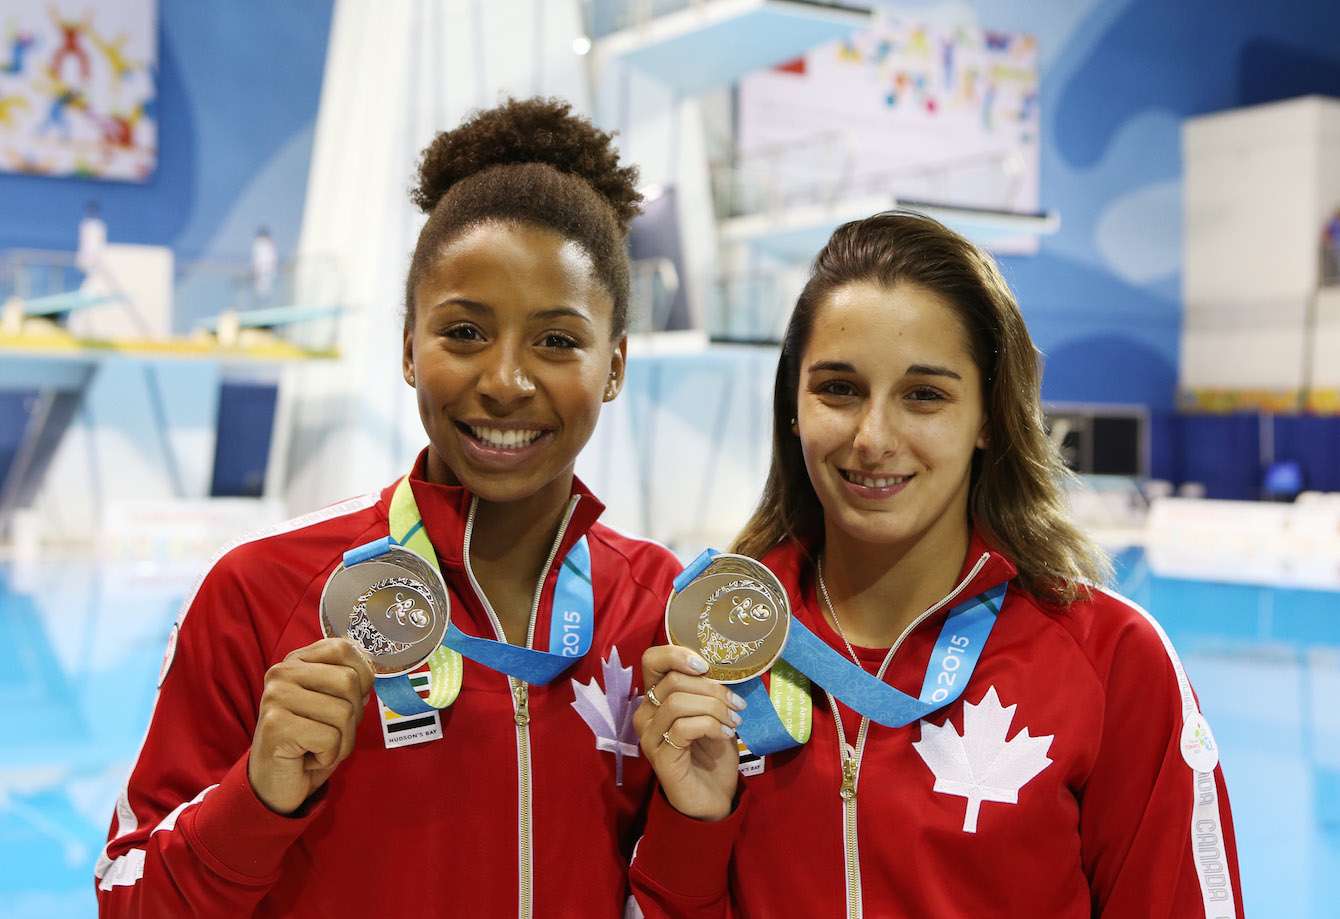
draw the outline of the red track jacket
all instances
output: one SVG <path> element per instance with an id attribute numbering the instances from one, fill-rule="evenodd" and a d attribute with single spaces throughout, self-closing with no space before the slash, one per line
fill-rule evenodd
<path id="1" fill-rule="evenodd" d="M 812 688 L 813 734 L 806 745 L 741 765 L 743 787 L 735 813 L 717 824 L 688 819 L 655 794 L 631 870 L 635 894 L 647 917 L 1020 917 L 1134 919 L 1242 919 L 1241 892 L 1229 804 L 1214 742 L 1168 636 L 1145 611 L 1106 591 L 1061 611 L 1049 608 L 1013 585 L 963 696 L 931 717 L 895 730 L 872 723 L 859 756 L 853 797 L 843 802 L 843 748 L 827 695 Z M 916 696 L 949 607 L 1014 577 L 1013 563 L 974 538 L 957 588 L 938 611 L 913 628 L 895 653 L 884 679 Z M 846 648 L 819 611 L 811 565 L 795 545 L 782 545 L 763 559 L 788 589 L 796 616 L 838 651 Z M 837 702 L 847 743 L 857 749 L 859 717 Z M 856 649 L 868 671 L 876 671 L 886 650 Z"/>
<path id="2" fill-rule="evenodd" d="M 659 638 L 666 595 L 680 566 L 669 551 L 594 523 L 604 507 L 577 482 L 579 502 L 563 537 L 559 557 L 584 533 L 590 546 L 596 615 L 591 652 L 550 685 L 529 687 L 529 724 L 520 725 L 507 677 L 467 659 L 459 698 L 438 716 L 385 716 L 374 694 L 360 726 L 354 753 L 340 765 L 304 817 L 276 816 L 255 797 L 247 777 L 247 761 L 266 669 L 291 651 L 321 638 L 317 609 L 323 585 L 346 549 L 386 535 L 392 488 L 311 515 L 226 552 L 205 577 L 175 628 L 149 731 L 111 824 L 108 844 L 95 872 L 102 916 L 186 917 L 219 916 L 622 916 L 628 897 L 627 864 L 650 791 L 652 775 L 632 735 L 601 740 L 573 706 L 578 682 L 615 706 L 636 694 L 642 652 Z M 433 485 L 416 478 L 411 484 L 451 594 L 453 622 L 469 634 L 496 637 L 461 559 L 471 495 L 463 489 Z M 556 564 L 547 572 L 535 634 L 549 635 L 549 602 L 558 576 Z"/>

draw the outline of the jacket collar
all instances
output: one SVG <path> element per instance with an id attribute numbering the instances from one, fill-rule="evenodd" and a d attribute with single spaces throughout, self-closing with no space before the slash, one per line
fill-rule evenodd
<path id="1" fill-rule="evenodd" d="M 974 528 L 954 592 L 940 600 L 935 614 L 920 623 L 935 621 L 965 600 L 1017 577 L 1017 567 L 1009 557 L 989 545 L 980 531 Z M 814 550 L 797 540 L 786 540 L 769 551 L 761 561 L 775 573 L 787 591 L 794 611 L 806 610 L 809 605 L 806 601 L 814 596 Z M 832 631 L 825 617 L 817 614 L 812 617 L 806 616 L 807 624 L 824 632 Z"/>
<path id="2" fill-rule="evenodd" d="M 426 531 L 443 567 L 464 570 L 464 546 L 466 530 L 475 496 L 463 486 L 431 483 L 426 478 L 426 447 L 418 456 L 409 474 L 409 482 Z M 578 500 L 559 547 L 560 558 L 582 537 L 586 535 L 605 510 L 604 504 L 578 479 L 574 476 L 571 496 Z M 388 509 L 398 481 L 383 490 L 381 502 Z"/>

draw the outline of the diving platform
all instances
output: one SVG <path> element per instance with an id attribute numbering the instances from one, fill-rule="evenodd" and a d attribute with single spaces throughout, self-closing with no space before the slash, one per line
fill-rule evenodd
<path id="1" fill-rule="evenodd" d="M 843 38 L 871 25 L 874 14 L 869 6 L 796 0 L 700 0 L 672 12 L 648 16 L 596 41 L 594 51 L 597 72 L 614 61 L 653 77 L 683 98 L 732 84 L 750 72 L 789 61 L 820 45 Z"/>
<path id="2" fill-rule="evenodd" d="M 1024 240 L 1052 234 L 1060 229 L 1060 216 L 1055 212 L 1021 213 L 897 198 L 888 194 L 868 194 L 849 197 L 830 203 L 801 204 L 728 218 L 719 223 L 719 238 L 724 243 L 745 244 L 774 256 L 796 262 L 808 262 L 821 249 L 835 229 L 841 224 L 895 208 L 906 208 L 930 216 L 988 250 L 998 250 Z"/>

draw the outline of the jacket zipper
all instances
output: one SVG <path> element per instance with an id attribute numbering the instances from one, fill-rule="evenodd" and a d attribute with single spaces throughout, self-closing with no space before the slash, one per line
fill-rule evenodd
<path id="1" fill-rule="evenodd" d="M 842 779 L 839 793 L 842 801 L 846 904 L 847 919 L 860 919 L 863 910 L 859 861 L 859 847 L 857 827 L 856 785 L 859 762 L 857 751 L 846 742 L 845 732 L 831 695 L 829 699 L 836 720 L 839 742 Z"/>
<path id="2" fill-rule="evenodd" d="M 533 911 L 533 870 L 531 828 L 531 770 L 528 685 L 524 681 L 508 676 L 513 701 L 518 767 L 518 919 L 530 919 Z M 535 627 L 543 588 L 580 498 L 574 496 L 569 503 L 536 586 L 527 629 L 526 648 L 533 647 Z M 470 562 L 469 552 L 478 499 L 473 498 L 466 523 L 463 550 L 464 566 L 473 590 L 487 613 L 499 641 L 507 642 L 504 629 L 492 606 L 475 577 Z"/>
<path id="3" fill-rule="evenodd" d="M 840 713 L 835 698 L 826 691 L 838 734 L 841 775 L 840 796 L 843 803 L 843 826 L 846 908 L 847 919 L 861 919 L 863 912 L 856 799 L 860 768 L 870 723 L 868 716 L 861 719 L 855 748 L 848 744 Z M 875 677 L 882 680 L 896 652 L 908 635 L 961 591 L 978 574 L 989 558 L 989 553 L 983 553 L 969 573 L 944 597 L 911 622 L 902 632 L 889 650 Z"/>

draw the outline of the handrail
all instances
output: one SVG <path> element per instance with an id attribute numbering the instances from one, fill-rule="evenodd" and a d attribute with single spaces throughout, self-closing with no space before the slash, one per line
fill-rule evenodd
<path id="1" fill-rule="evenodd" d="M 668 319 L 668 314 L 678 295 L 680 288 L 680 277 L 674 261 L 667 257 L 654 257 L 632 261 L 630 265 L 630 332 L 662 331 Z"/>
<path id="2" fill-rule="evenodd" d="M 249 258 L 212 256 L 174 260 L 172 282 L 172 326 L 181 332 L 198 327 L 201 319 L 228 311 L 253 310 L 300 303 L 306 307 L 326 309 L 345 307 L 344 277 L 338 257 L 318 252 L 280 260 L 272 276 L 263 279 L 255 275 Z M 133 322 L 143 325 L 132 298 L 116 286 L 116 279 L 104 271 L 98 276 L 103 289 L 87 290 L 88 275 L 77 264 L 77 254 L 71 251 L 18 248 L 0 251 L 0 303 L 17 298 L 28 315 L 65 313 L 93 304 L 93 295 L 110 293 L 126 305 Z"/>
<path id="3" fill-rule="evenodd" d="M 995 166 L 1012 185 L 1026 171 L 1018 153 L 995 151 L 911 164 L 877 171 L 857 171 L 855 141 L 847 131 L 825 131 L 794 143 L 774 145 L 747 152 L 731 160 L 711 163 L 712 184 L 719 217 L 734 217 L 773 212 L 798 205 L 830 203 L 849 197 L 870 194 L 887 194 L 894 197 L 916 191 L 915 197 L 926 198 L 925 186 L 945 185 L 958 170 Z M 831 158 L 831 162 L 814 162 L 814 149 Z M 821 176 L 813 181 L 796 181 L 800 176 Z M 1001 203 L 1003 209 L 1010 209 L 1007 201 Z M 841 140 L 839 145 L 832 143 L 835 136 Z M 934 197 L 948 199 L 943 192 Z"/>

